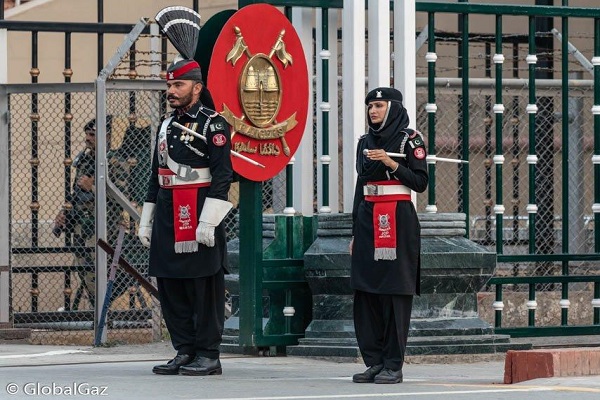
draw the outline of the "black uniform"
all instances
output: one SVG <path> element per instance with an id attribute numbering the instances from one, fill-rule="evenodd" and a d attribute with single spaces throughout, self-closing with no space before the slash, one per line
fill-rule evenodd
<path id="1" fill-rule="evenodd" d="M 225 226 L 223 222 L 215 228 L 215 247 L 208 247 L 199 243 L 197 252 L 176 253 L 174 247 L 175 238 L 174 231 L 173 189 L 159 187 L 158 168 L 168 168 L 159 164 L 158 140 L 154 152 L 146 202 L 156 203 L 150 247 L 149 275 L 157 277 L 161 306 L 173 345 L 179 354 L 195 354 L 210 358 L 218 358 L 224 322 L 224 305 L 225 301 L 224 274 L 227 262 Z M 231 144 L 229 126 L 216 112 L 203 106 L 199 101 L 185 113 L 179 115 L 176 110 L 167 129 L 167 145 L 169 157 L 178 163 L 197 168 L 209 168 L 212 178 L 210 186 L 197 188 L 197 212 L 199 217 L 206 197 L 227 200 L 233 173 L 230 156 Z M 187 126 L 206 136 L 207 143 L 196 137 L 183 133 L 181 129 L 172 126 L 173 121 Z"/>
<path id="2" fill-rule="evenodd" d="M 384 181 L 396 181 L 414 191 L 423 192 L 428 185 L 428 176 L 425 150 L 422 135 L 407 128 L 409 121 L 406 111 L 400 102 L 390 100 L 388 114 L 382 126 L 370 124 L 369 132 L 359 140 L 357 151 L 357 170 L 358 174 L 353 207 L 353 250 L 351 260 L 351 286 L 355 290 L 354 309 L 354 320 L 357 339 L 365 365 L 370 366 L 383 364 L 386 369 L 401 370 L 403 362 L 409 326 L 413 295 L 420 293 L 420 224 L 413 204 L 410 200 L 397 201 L 395 209 L 396 225 L 396 259 L 375 259 L 374 228 L 373 213 L 375 203 L 365 200 L 363 189 L 367 182 Z M 394 172 L 380 161 L 367 159 L 363 153 L 363 149 L 383 149 L 387 151 L 406 154 L 406 158 L 392 158 L 400 164 Z"/>

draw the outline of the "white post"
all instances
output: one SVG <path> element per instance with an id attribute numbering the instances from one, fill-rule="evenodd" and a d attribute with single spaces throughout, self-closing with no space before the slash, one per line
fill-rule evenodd
<path id="1" fill-rule="evenodd" d="M 313 209 L 313 196 L 314 192 L 313 187 L 313 122 L 312 124 L 313 97 L 312 80 L 313 82 L 312 63 L 313 56 L 312 51 L 312 29 L 314 26 L 314 14 L 312 9 L 295 7 L 292 10 L 292 23 L 298 34 L 304 50 L 308 71 L 308 88 L 309 86 L 307 117 L 307 121 L 301 142 L 297 151 L 294 156 L 293 179 L 294 188 L 293 203 L 296 211 L 305 216 L 312 216 L 314 212 Z"/>
<path id="2" fill-rule="evenodd" d="M 339 148 L 338 133 L 339 129 L 338 112 L 338 60 L 337 37 L 338 21 L 339 11 L 335 9 L 328 9 L 328 50 L 329 54 L 328 73 L 328 95 L 329 117 L 328 130 L 329 134 L 328 138 L 329 158 L 329 183 L 328 187 L 329 195 L 329 207 L 332 213 L 339 213 L 339 182 L 338 175 L 340 167 L 338 153 Z M 323 154 L 322 132 L 323 126 L 323 116 L 321 110 L 321 103 L 317 109 L 317 155 Z M 323 49 L 321 28 L 322 30 L 322 14 L 319 12 L 316 13 L 316 49 Z M 320 208 L 323 203 L 323 195 L 321 182 L 323 181 L 322 164 L 318 164 L 317 172 L 318 192 L 318 204 Z M 316 83 L 317 99 L 322 99 L 322 79 L 318 79 Z M 322 77 L 322 67 L 321 58 L 317 60 L 316 71 L 316 77 Z"/>
<path id="3" fill-rule="evenodd" d="M 389 0 L 368 0 L 368 89 L 380 87 L 390 86 L 390 21 Z"/>
<path id="4" fill-rule="evenodd" d="M 416 48 L 415 39 L 416 25 L 415 21 L 416 11 L 415 0 L 395 0 L 394 6 L 394 87 L 401 91 L 403 95 L 403 103 L 408 112 L 411 123 L 411 127 L 418 129 L 415 125 L 416 121 Z"/>
<path id="5" fill-rule="evenodd" d="M 4 221 L 0 226 L 0 328 L 5 327 L 11 322 L 10 313 L 10 224 L 9 202 L 10 198 L 9 188 L 10 172 L 9 159 L 10 161 L 8 126 L 8 106 L 6 90 L 0 90 L 0 205 L 0 221 Z M 8 69 L 7 65 L 8 55 L 8 31 L 5 29 L 0 29 L 0 84 L 4 84 L 8 83 Z"/>
<path id="6" fill-rule="evenodd" d="M 415 0 L 395 0 L 394 6 L 394 87 L 401 91 L 403 95 L 403 104 L 407 111 L 409 116 L 411 128 L 418 129 L 416 125 L 416 42 L 415 38 L 416 26 L 416 9 Z M 416 204 L 416 193 L 412 191 L 412 201 Z"/>
<path id="7" fill-rule="evenodd" d="M 343 212 L 352 212 L 354 189 L 356 180 L 355 155 L 358 138 L 365 133 L 365 108 L 364 104 L 365 90 L 365 46 L 364 42 L 365 30 L 365 5 L 364 0 L 346 0 L 342 12 L 342 20 L 343 41 L 342 46 L 343 56 L 342 65 L 343 71 L 342 86 L 344 103 L 343 104 Z"/>

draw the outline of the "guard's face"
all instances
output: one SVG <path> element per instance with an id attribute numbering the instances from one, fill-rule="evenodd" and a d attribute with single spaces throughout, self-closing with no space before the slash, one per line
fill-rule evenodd
<path id="1" fill-rule="evenodd" d="M 388 107 L 388 101 L 377 101 L 373 101 L 369 103 L 367 107 L 368 111 L 368 115 L 370 119 L 371 123 L 375 124 L 382 123 L 386 114 Z"/>
<path id="2" fill-rule="evenodd" d="M 179 108 L 185 108 L 194 103 L 199 97 L 202 85 L 190 80 L 167 80 L 167 100 L 172 108 L 178 109 Z"/>
<path id="3" fill-rule="evenodd" d="M 86 147 L 90 149 L 91 150 L 95 150 L 96 144 L 96 131 L 94 130 L 86 130 L 85 132 L 86 138 L 85 136 L 85 141 Z M 110 144 L 110 134 L 107 133 L 107 144 Z"/>

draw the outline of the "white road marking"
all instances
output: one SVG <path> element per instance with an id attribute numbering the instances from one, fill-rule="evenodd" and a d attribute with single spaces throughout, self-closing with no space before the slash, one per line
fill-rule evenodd
<path id="1" fill-rule="evenodd" d="M 29 358 L 49 356 L 63 355 L 67 354 L 80 353 L 89 353 L 89 351 L 77 350 L 57 350 L 55 351 L 50 351 L 42 353 L 24 354 L 4 355 L 0 355 L 0 359 L 10 359 L 25 358 Z"/>
<path id="2" fill-rule="evenodd" d="M 395 393 L 353 394 L 317 395 L 295 396 L 273 396 L 267 397 L 223 398 L 201 399 L 190 399 L 193 400 L 282 400 L 325 399 L 341 399 L 364 398 L 404 397 L 409 396 L 443 395 L 464 394 L 482 394 L 497 393 L 520 392 L 529 392 L 552 391 L 552 388 L 536 387 L 532 388 L 499 389 L 479 390 L 434 391 L 422 392 L 399 392 Z"/>

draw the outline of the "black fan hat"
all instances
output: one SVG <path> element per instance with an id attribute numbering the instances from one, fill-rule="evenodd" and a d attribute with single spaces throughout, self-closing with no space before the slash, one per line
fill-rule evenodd
<path id="1" fill-rule="evenodd" d="M 196 50 L 200 28 L 201 17 L 198 13 L 191 9 L 183 6 L 171 6 L 163 9 L 157 13 L 155 19 L 162 31 L 173 45 L 181 54 L 185 59 L 193 59 Z"/>

